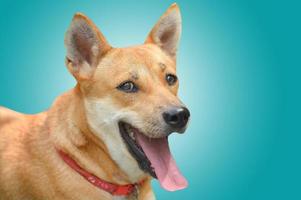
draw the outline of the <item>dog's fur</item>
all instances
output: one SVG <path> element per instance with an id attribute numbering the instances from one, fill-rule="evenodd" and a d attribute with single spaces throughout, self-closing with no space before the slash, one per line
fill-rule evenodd
<path id="1" fill-rule="evenodd" d="M 58 155 L 56 148 L 64 150 L 86 170 L 107 181 L 118 184 L 136 183 L 145 180 L 138 188 L 138 200 L 148 200 L 155 199 L 150 183 L 150 176 L 141 170 L 136 161 L 128 151 L 120 135 L 117 123 L 121 119 L 133 124 L 151 137 L 159 137 L 166 127 L 162 121 L 161 110 L 168 105 L 182 105 L 177 97 L 178 83 L 173 86 L 167 86 L 165 79 L 165 73 L 175 73 L 176 67 L 176 50 L 181 31 L 181 19 L 178 6 L 174 3 L 160 19 L 150 33 L 143 45 L 126 48 L 115 48 L 111 47 L 96 26 L 85 16 L 79 13 L 75 15 L 65 38 L 65 44 L 67 49 L 66 64 L 68 69 L 77 80 L 77 84 L 75 88 L 59 97 L 48 111 L 34 115 L 26 115 L 4 108 L 0 108 L 0 200 L 9 200 L 86 199 L 136 199 L 136 197 L 114 197 L 89 183 L 67 165 Z M 125 93 L 115 89 L 121 82 L 128 79 L 136 81 L 139 85 L 140 91 L 134 94 Z"/>

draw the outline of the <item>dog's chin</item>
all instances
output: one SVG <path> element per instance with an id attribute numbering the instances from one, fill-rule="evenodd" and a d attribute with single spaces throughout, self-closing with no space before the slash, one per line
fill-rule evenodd
<path id="1" fill-rule="evenodd" d="M 138 130 L 138 129 L 127 123 L 120 121 L 119 123 L 119 127 L 120 133 L 129 151 L 138 163 L 140 169 L 144 171 L 150 175 L 155 178 L 157 178 L 156 174 L 152 166 L 151 167 L 151 163 L 145 154 L 142 148 L 138 143 L 137 141 L 136 134 L 141 134 L 146 135 Z"/>

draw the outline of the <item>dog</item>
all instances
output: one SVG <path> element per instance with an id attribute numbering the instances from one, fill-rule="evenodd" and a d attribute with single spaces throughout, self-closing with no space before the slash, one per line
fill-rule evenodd
<path id="1" fill-rule="evenodd" d="M 125 48 L 113 48 L 90 19 L 81 13 L 76 13 L 65 35 L 66 57 L 66 66 L 77 82 L 75 87 L 57 98 L 49 110 L 33 115 L 22 114 L 3 107 L 0 108 L 0 200 L 69 200 L 97 199 L 101 200 L 124 199 L 153 200 L 155 196 L 152 190 L 150 182 L 152 178 L 156 178 L 164 189 L 171 191 L 187 188 L 187 182 L 178 169 L 170 152 L 168 142 L 168 136 L 174 132 L 182 133 L 186 130 L 190 115 L 189 111 L 179 99 L 177 95 L 179 84 L 176 74 L 176 52 L 181 33 L 181 17 L 179 8 L 176 4 L 172 4 L 159 20 L 149 34 L 144 44 Z"/>

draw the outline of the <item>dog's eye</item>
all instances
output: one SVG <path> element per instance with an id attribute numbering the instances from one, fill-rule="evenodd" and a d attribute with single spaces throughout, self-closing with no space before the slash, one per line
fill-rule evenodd
<path id="1" fill-rule="evenodd" d="M 166 80 L 167 82 L 170 86 L 175 84 L 177 81 L 177 77 L 175 75 L 171 74 L 167 74 L 166 76 Z"/>
<path id="2" fill-rule="evenodd" d="M 122 83 L 116 88 L 118 89 L 125 92 L 129 93 L 133 93 L 138 91 L 138 87 L 131 81 L 127 81 L 127 82 Z"/>

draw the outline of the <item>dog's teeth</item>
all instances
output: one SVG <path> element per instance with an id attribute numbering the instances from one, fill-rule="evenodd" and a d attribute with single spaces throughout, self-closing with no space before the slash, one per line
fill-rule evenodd
<path id="1" fill-rule="evenodd" d="M 135 140 L 134 133 L 132 130 L 129 132 L 130 137 L 134 140 Z"/>
<path id="2" fill-rule="evenodd" d="M 128 126 L 127 125 L 126 130 L 128 133 L 132 132 L 131 128 Z"/>
<path id="3" fill-rule="evenodd" d="M 127 132 L 129 130 L 129 126 L 127 125 L 124 126 L 124 127 L 126 130 Z"/>
<path id="4" fill-rule="evenodd" d="M 135 140 L 134 133 L 132 127 L 128 125 L 126 125 L 125 128 L 130 137 L 134 140 Z"/>

